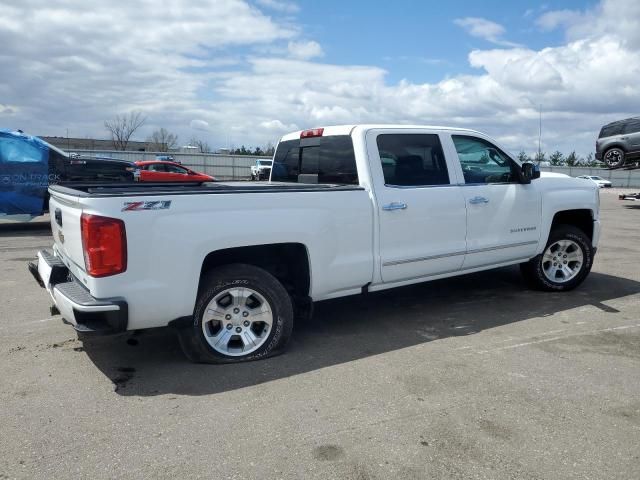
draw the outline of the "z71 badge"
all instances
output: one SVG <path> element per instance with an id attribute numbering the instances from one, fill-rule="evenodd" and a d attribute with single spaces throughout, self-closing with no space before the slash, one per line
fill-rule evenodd
<path id="1" fill-rule="evenodd" d="M 128 211 L 151 210 L 156 210 L 169 209 L 172 201 L 139 201 L 137 202 L 125 202 L 122 211 Z"/>

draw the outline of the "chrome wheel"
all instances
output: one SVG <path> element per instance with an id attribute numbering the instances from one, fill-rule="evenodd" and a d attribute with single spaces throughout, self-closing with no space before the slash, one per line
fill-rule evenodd
<path id="1" fill-rule="evenodd" d="M 273 313 L 268 301 L 259 293 L 251 288 L 241 287 L 233 287 L 224 290 L 216 295 L 209 303 L 206 308 L 201 323 L 205 339 L 214 350 L 225 355 L 234 356 L 246 355 L 253 352 L 262 346 L 267 339 L 273 323 Z"/>
<path id="2" fill-rule="evenodd" d="M 607 165 L 611 168 L 616 167 L 622 164 L 623 159 L 623 155 L 624 155 L 622 151 L 618 149 L 611 149 L 606 153 L 605 157 L 605 161 Z"/>
<path id="3" fill-rule="evenodd" d="M 571 240 L 559 240 L 550 245 L 543 254 L 542 263 L 542 269 L 546 278 L 551 281 L 557 283 L 564 283 L 570 281 L 579 274 L 584 262 L 584 258 L 582 250 L 578 244 Z"/>

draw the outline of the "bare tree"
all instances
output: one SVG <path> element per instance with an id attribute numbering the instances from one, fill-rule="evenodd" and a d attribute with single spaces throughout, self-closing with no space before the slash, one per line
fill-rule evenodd
<path id="1" fill-rule="evenodd" d="M 147 140 L 151 145 L 151 147 L 154 151 L 163 152 L 167 152 L 172 149 L 176 147 L 178 139 L 177 135 L 171 133 L 164 128 L 160 128 L 159 130 L 155 130 L 152 134 Z"/>
<path id="2" fill-rule="evenodd" d="M 197 147 L 199 149 L 200 153 L 210 153 L 211 149 L 208 143 L 204 141 L 199 139 L 194 136 L 190 139 L 189 144 L 189 145 Z"/>
<path id="3" fill-rule="evenodd" d="M 146 119 L 139 110 L 138 112 L 132 112 L 128 115 L 117 115 L 115 118 L 104 123 L 106 129 L 110 132 L 112 141 L 115 149 L 118 150 L 126 150 L 130 139 L 134 132 L 144 124 Z"/>

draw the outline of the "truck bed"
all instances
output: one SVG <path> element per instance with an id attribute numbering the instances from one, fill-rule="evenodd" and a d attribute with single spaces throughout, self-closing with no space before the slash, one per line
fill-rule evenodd
<path id="1" fill-rule="evenodd" d="M 300 192 L 343 191 L 363 190 L 361 186 L 353 185 L 324 184 L 284 183 L 255 182 L 240 182 L 190 183 L 150 183 L 84 183 L 60 184 L 49 187 L 51 191 L 78 197 L 110 197 L 162 195 L 224 194 L 239 193 L 267 193 Z"/>

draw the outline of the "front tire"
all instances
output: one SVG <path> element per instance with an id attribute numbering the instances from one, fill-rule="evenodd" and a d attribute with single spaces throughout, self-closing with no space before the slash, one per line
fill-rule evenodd
<path id="1" fill-rule="evenodd" d="M 613 169 L 618 168 L 623 166 L 625 162 L 625 152 L 619 148 L 615 147 L 606 151 L 604 155 L 604 160 L 608 168 Z"/>
<path id="2" fill-rule="evenodd" d="M 193 321 L 178 332 L 181 347 L 189 360 L 199 363 L 233 363 L 261 359 L 281 353 L 291 336 L 294 316 L 291 298 L 280 282 L 268 272 L 255 266 L 243 264 L 233 264 L 218 268 L 203 278 L 194 313 Z"/>
<path id="3" fill-rule="evenodd" d="M 521 271 L 528 284 L 533 288 L 546 291 L 570 291 L 582 283 L 591 270 L 594 254 L 594 250 L 588 237 L 581 229 L 568 225 L 558 225 L 551 230 L 547 244 L 544 251 L 526 263 L 521 264 Z"/>

